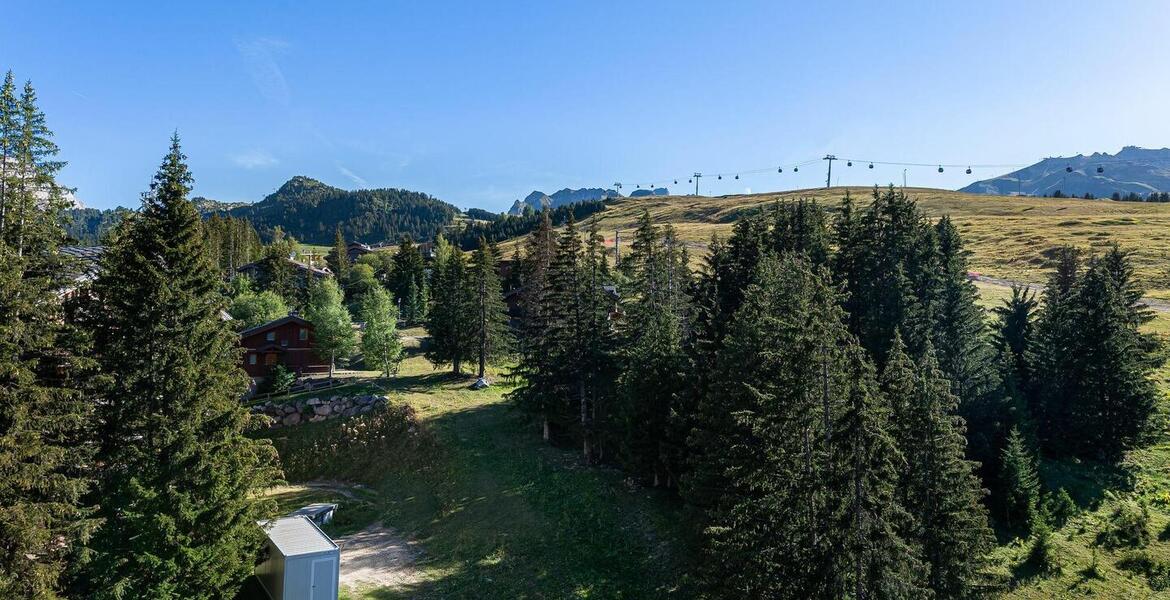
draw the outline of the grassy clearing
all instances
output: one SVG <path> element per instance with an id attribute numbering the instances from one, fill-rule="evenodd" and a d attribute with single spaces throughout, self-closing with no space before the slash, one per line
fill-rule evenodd
<path id="1" fill-rule="evenodd" d="M 1134 252 L 1134 264 L 1139 280 L 1149 287 L 1151 297 L 1170 298 L 1170 204 L 1114 202 L 1110 201 L 986 196 L 926 188 L 907 188 L 907 194 L 916 199 L 922 209 L 931 217 L 950 215 L 961 231 L 972 256 L 972 269 L 994 277 L 1033 282 L 1043 282 L 1054 248 L 1066 243 L 1090 250 L 1115 242 Z M 804 197 L 815 198 L 825 207 L 835 207 L 847 191 L 860 202 L 867 202 L 873 188 L 851 188 L 835 187 L 775 193 L 713 197 L 680 196 L 628 198 L 617 201 L 599 214 L 601 229 L 611 238 L 615 229 L 625 231 L 627 240 L 643 210 L 648 210 L 657 224 L 673 223 L 682 239 L 694 246 L 693 259 L 698 260 L 712 233 L 727 238 L 736 219 L 764 209 L 776 201 Z M 504 256 L 510 256 L 513 241 L 505 244 Z"/>
<path id="2" fill-rule="evenodd" d="M 406 589 L 347 590 L 342 595 L 349 600 L 403 598 L 648 598 L 669 596 L 680 582 L 686 541 L 682 507 L 669 495 L 628 485 L 621 474 L 613 470 L 581 467 L 574 451 L 545 446 L 536 427 L 523 415 L 511 409 L 502 396 L 512 388 L 502 384 L 477 393 L 466 388 L 470 380 L 436 372 L 419 355 L 407 359 L 398 378 L 374 382 L 397 402 L 412 407 L 413 418 L 434 439 L 434 445 L 387 446 L 357 468 L 344 469 L 345 479 L 368 485 L 368 520 L 350 519 L 347 530 L 358 530 L 377 519 L 419 541 L 425 553 L 419 565 L 423 581 Z M 339 472 L 322 448 L 327 441 L 341 436 L 342 419 L 278 430 L 276 443 L 300 480 L 340 478 Z M 283 501 L 286 507 L 338 496 L 329 492 L 296 488 Z M 347 509 L 343 498 L 338 520 Z"/>

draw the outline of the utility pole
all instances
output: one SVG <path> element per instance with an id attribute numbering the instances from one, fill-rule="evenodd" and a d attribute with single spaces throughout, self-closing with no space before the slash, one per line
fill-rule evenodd
<path id="1" fill-rule="evenodd" d="M 619 267 L 621 262 L 620 247 L 620 230 L 615 230 L 615 267 Z"/>
<path id="2" fill-rule="evenodd" d="M 694 172 L 693 176 L 695 184 L 695 195 L 698 196 L 699 194 L 699 179 L 703 176 L 701 172 Z"/>
<path id="3" fill-rule="evenodd" d="M 831 184 L 831 169 L 832 161 L 837 160 L 836 155 L 828 154 L 822 159 L 828 161 L 828 171 L 826 179 L 826 188 L 829 188 Z"/>
<path id="4" fill-rule="evenodd" d="M 903 168 L 903 184 L 902 189 L 903 187 L 903 192 L 905 191 L 907 178 L 907 169 Z"/>

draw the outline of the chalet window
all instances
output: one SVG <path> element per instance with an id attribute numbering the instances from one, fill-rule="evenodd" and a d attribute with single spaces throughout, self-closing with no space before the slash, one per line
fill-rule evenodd
<path id="1" fill-rule="evenodd" d="M 253 365 L 257 364 L 257 355 L 255 354 L 249 354 L 248 359 L 249 365 Z"/>
<path id="2" fill-rule="evenodd" d="M 269 353 L 265 355 L 265 365 L 270 366 L 275 365 L 277 361 L 277 355 L 274 353 Z"/>
<path id="3" fill-rule="evenodd" d="M 282 339 L 281 342 L 281 346 L 283 347 L 287 347 L 289 343 L 287 339 Z"/>
<path id="4" fill-rule="evenodd" d="M 275 341 L 275 331 L 271 331 L 266 334 L 266 341 L 270 342 Z"/>
<path id="5" fill-rule="evenodd" d="M 308 329 L 306 328 L 300 328 L 299 331 L 299 340 L 302 341 L 306 341 L 308 337 Z"/>

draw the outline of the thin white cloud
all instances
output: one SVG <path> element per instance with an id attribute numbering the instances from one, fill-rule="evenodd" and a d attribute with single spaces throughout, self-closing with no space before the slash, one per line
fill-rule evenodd
<path id="1" fill-rule="evenodd" d="M 339 172 L 345 176 L 352 180 L 359 188 L 368 189 L 370 186 L 366 180 L 342 165 L 338 165 Z"/>
<path id="2" fill-rule="evenodd" d="M 279 164 L 279 160 L 266 151 L 256 149 L 232 155 L 230 157 L 234 164 L 245 169 L 253 169 L 270 167 Z"/>
<path id="3" fill-rule="evenodd" d="M 290 105 L 290 93 L 287 81 L 275 58 L 279 53 L 288 47 L 288 43 L 274 38 L 259 37 L 250 39 L 236 39 L 235 44 L 257 89 L 265 98 L 285 106 Z"/>

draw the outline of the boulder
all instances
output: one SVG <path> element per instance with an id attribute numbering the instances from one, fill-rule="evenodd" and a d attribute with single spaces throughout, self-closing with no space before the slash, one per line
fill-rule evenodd
<path id="1" fill-rule="evenodd" d="M 283 413 L 287 415 L 288 414 L 294 414 L 299 412 L 298 407 L 292 404 L 283 406 Z"/>
<path id="2" fill-rule="evenodd" d="M 300 414 L 295 412 L 285 416 L 281 422 L 285 426 L 290 426 L 298 424 L 301 420 Z"/>
<path id="3" fill-rule="evenodd" d="M 321 404 L 321 400 L 318 398 L 310 398 L 304 403 L 310 406 L 315 406 Z"/>
<path id="4" fill-rule="evenodd" d="M 327 417 L 320 415 L 315 415 L 309 419 L 309 422 L 319 422 L 325 420 Z"/>
<path id="5" fill-rule="evenodd" d="M 316 416 L 321 416 L 323 417 L 331 414 L 332 410 L 329 405 L 319 405 L 314 407 L 314 412 Z"/>

